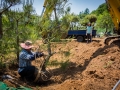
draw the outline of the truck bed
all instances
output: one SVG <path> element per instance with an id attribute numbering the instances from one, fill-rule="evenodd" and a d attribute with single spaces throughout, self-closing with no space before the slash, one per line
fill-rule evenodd
<path id="1" fill-rule="evenodd" d="M 69 30 L 68 32 L 68 36 L 71 35 L 75 35 L 73 36 L 80 35 L 86 35 L 86 30 Z M 92 33 L 93 36 L 97 35 L 96 34 L 96 30 L 93 30 Z"/>
<path id="2" fill-rule="evenodd" d="M 73 38 L 74 36 L 75 40 L 76 38 L 78 42 L 83 42 L 86 38 L 86 30 L 69 30 L 67 36 L 67 38 Z M 92 37 L 95 37 L 96 35 L 96 31 L 98 30 L 92 30 Z"/>

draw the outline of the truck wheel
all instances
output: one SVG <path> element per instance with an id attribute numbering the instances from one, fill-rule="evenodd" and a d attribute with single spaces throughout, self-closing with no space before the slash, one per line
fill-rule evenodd
<path id="1" fill-rule="evenodd" d="M 78 42 L 83 42 L 84 40 L 83 36 L 78 36 L 77 39 Z"/>

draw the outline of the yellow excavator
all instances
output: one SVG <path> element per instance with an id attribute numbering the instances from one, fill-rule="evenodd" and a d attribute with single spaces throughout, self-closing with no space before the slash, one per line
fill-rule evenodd
<path id="1" fill-rule="evenodd" d="M 112 18 L 112 20 L 114 24 L 114 30 L 113 30 L 116 34 L 117 32 L 117 36 L 111 36 L 106 38 L 104 43 L 107 45 L 108 45 L 109 41 L 113 40 L 111 39 L 115 39 L 118 38 L 116 39 L 120 38 L 120 0 L 106 0 L 107 6 L 108 6 L 108 10 Z"/>

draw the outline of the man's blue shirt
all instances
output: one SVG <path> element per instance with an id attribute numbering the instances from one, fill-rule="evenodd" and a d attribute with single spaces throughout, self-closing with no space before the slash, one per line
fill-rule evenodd
<path id="1" fill-rule="evenodd" d="M 20 72 L 25 68 L 23 67 L 31 66 L 31 61 L 34 60 L 35 60 L 36 56 L 35 58 L 36 54 L 37 53 L 30 51 L 32 52 L 29 52 L 23 49 L 20 53 L 19 58 L 19 67 L 18 72 Z"/>
<path id="2" fill-rule="evenodd" d="M 87 26 L 87 30 L 86 33 L 88 34 L 92 34 L 92 28 L 94 27 L 90 26 Z"/>

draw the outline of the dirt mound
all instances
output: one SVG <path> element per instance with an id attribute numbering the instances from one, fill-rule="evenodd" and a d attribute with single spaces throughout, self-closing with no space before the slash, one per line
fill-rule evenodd
<path id="1" fill-rule="evenodd" d="M 70 42 L 64 43 L 54 43 L 51 45 L 55 46 L 51 49 L 57 53 L 51 57 L 50 62 L 58 61 L 57 62 L 57 63 L 66 62 L 66 64 L 63 63 L 63 66 L 49 66 L 53 74 L 50 81 L 49 81 L 45 84 L 40 84 L 37 88 L 36 85 L 29 85 L 27 82 L 25 85 L 25 83 L 22 85 L 33 88 L 33 90 L 38 90 L 38 88 L 41 90 L 111 90 L 120 79 L 120 59 L 119 61 L 120 54 L 120 50 L 119 45 L 120 45 L 118 41 L 114 42 L 112 42 L 112 44 L 107 46 L 103 44 L 104 40 L 99 38 L 92 41 L 92 43 L 85 43 L 87 42 L 81 43 L 80 43 L 74 40 Z M 16 77 L 19 77 L 15 73 Z M 119 89 L 116 90 L 120 90 L 120 87 Z M 10 85 L 9 82 L 8 85 Z M 66 68 L 61 68 L 64 67 Z"/>

